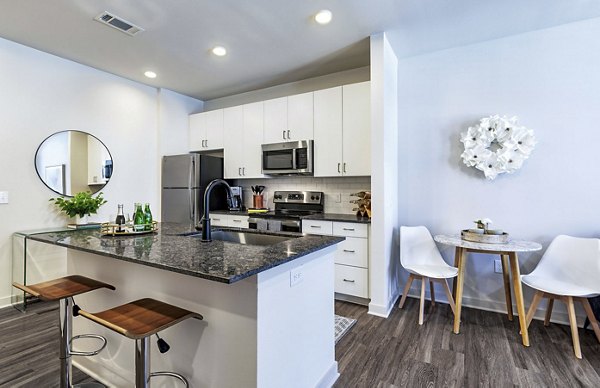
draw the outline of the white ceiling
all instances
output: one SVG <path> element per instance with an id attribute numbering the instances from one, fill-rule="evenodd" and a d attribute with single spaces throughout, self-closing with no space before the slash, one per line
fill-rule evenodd
<path id="1" fill-rule="evenodd" d="M 57 1 L 36 0 L 0 0 L 0 36 L 93 67 L 153 86 L 163 87 L 204 100 L 216 98 L 349 69 L 369 65 L 369 35 L 386 30 L 398 56 L 403 57 L 553 26 L 578 20 L 600 16 L 600 2 L 596 0 L 302 0 L 66 0 Z M 108 11 L 146 30 L 132 37 L 92 20 L 103 11 Z M 317 25 L 312 19 L 315 12 L 325 7 L 333 11 L 333 22 L 326 26 Z M 228 55 L 220 58 L 209 53 L 214 45 L 224 45 L 228 50 Z M 147 69 L 158 73 L 156 80 L 149 80 L 142 75 Z"/>

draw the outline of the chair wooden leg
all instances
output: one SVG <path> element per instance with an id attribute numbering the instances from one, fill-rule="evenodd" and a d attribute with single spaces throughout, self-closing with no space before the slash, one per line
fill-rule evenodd
<path id="1" fill-rule="evenodd" d="M 414 275 L 413 274 L 409 274 L 409 277 L 406 284 L 399 304 L 399 308 L 402 309 L 406 300 L 408 292 L 414 279 Z"/>
<path id="2" fill-rule="evenodd" d="M 571 330 L 574 351 L 577 358 L 581 360 L 582 356 L 579 338 L 575 312 L 573 297 L 569 296 L 566 299 L 568 313 Z"/>
<path id="3" fill-rule="evenodd" d="M 554 301 L 554 298 L 550 297 L 548 303 L 546 313 L 545 315 L 544 326 L 549 326 L 550 324 L 550 320 L 552 313 Z"/>
<path id="4" fill-rule="evenodd" d="M 447 282 L 447 279 L 442 279 L 441 283 L 442 283 L 444 290 L 450 306 L 452 310 L 453 314 L 457 313 L 456 312 L 456 310 L 454 300 L 450 291 L 449 286 Z"/>
<path id="5" fill-rule="evenodd" d="M 431 306 L 434 307 L 435 305 L 435 296 L 433 280 L 431 280 L 429 281 L 430 287 L 430 292 Z"/>
<path id="6" fill-rule="evenodd" d="M 509 269 L 509 260 L 508 255 L 501 255 L 501 260 L 503 276 L 505 295 L 507 309 L 507 313 L 509 321 L 513 321 L 513 314 L 511 294 L 511 289 Z"/>
<path id="7" fill-rule="evenodd" d="M 419 325 L 423 325 L 424 315 L 425 292 L 425 290 L 427 281 L 427 277 L 422 277 L 421 280 L 421 290 L 420 299 L 419 320 Z"/>
<path id="8" fill-rule="evenodd" d="M 580 299 L 582 303 L 587 316 L 591 324 L 595 334 L 599 342 L 600 342 L 600 328 L 598 322 L 595 317 L 594 313 L 587 298 L 582 298 Z"/>
<path id="9" fill-rule="evenodd" d="M 526 316 L 526 325 L 528 328 L 530 324 L 542 298 L 544 293 L 541 291 L 536 291 L 533 298 L 532 302 Z"/>

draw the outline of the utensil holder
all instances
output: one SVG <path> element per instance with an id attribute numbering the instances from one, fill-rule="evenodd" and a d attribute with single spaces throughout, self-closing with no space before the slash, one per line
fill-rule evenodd
<path id="1" fill-rule="evenodd" d="M 253 195 L 253 207 L 257 209 L 259 209 L 263 208 L 263 195 Z"/>

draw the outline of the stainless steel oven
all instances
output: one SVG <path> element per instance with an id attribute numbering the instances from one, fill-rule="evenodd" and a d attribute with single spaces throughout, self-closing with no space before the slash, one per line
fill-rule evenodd
<path id="1" fill-rule="evenodd" d="M 262 173 L 269 175 L 313 175 L 313 140 L 307 140 L 305 141 L 288 142 L 282 143 L 266 144 L 262 145 Z"/>
<path id="2" fill-rule="evenodd" d="M 249 219 L 249 228 L 253 229 L 273 231 L 275 232 L 280 231 L 301 232 L 302 228 L 302 217 L 317 214 L 322 214 L 324 210 L 324 195 L 322 192 L 300 191 L 275 191 L 273 197 L 273 201 L 275 205 L 275 210 L 267 213 L 252 214 Z"/>

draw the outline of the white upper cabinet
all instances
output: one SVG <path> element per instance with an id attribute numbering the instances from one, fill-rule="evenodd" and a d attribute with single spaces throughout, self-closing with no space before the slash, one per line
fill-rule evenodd
<path id="1" fill-rule="evenodd" d="M 314 92 L 314 175 L 325 177 L 342 175 L 342 140 L 343 136 L 342 119 L 342 87 L 336 87 L 328 89 L 322 90 Z"/>
<path id="2" fill-rule="evenodd" d="M 209 150 L 222 149 L 224 146 L 223 139 L 224 141 L 224 110 L 221 109 L 211 111 L 190 115 L 189 130 L 189 137 L 190 151 L 205 151 Z"/>
<path id="3" fill-rule="evenodd" d="M 288 109 L 287 107 L 288 125 L 287 140 L 291 141 L 314 140 L 314 92 L 288 96 Z"/>
<path id="4" fill-rule="evenodd" d="M 287 102 L 288 98 L 286 97 L 264 101 L 264 142 L 265 144 L 282 142 L 287 141 L 288 122 L 287 118 L 288 110 Z"/>
<path id="5" fill-rule="evenodd" d="M 370 161 L 371 154 L 370 149 L 370 81 L 317 91 L 314 94 L 315 176 L 327 177 L 332 176 L 367 176 L 371 174 Z"/>
<path id="6" fill-rule="evenodd" d="M 225 137 L 224 152 L 224 177 L 228 179 L 255 178 L 262 178 L 262 165 L 261 161 L 262 155 L 262 145 L 264 121 L 263 102 L 248 104 L 224 109 L 224 133 Z"/>
<path id="7" fill-rule="evenodd" d="M 366 176 L 371 175 L 371 117 L 370 110 L 371 106 L 370 93 L 370 82 L 364 82 L 343 86 L 343 161 L 342 170 L 345 176 Z"/>
<path id="8" fill-rule="evenodd" d="M 291 141 L 310 140 L 314 139 L 313 132 L 313 92 L 264 101 L 264 143 L 267 144 Z"/>
<path id="9" fill-rule="evenodd" d="M 230 179 L 239 178 L 242 172 L 241 167 L 243 163 L 243 141 L 242 137 L 243 131 L 243 106 L 237 106 L 224 109 L 224 177 Z"/>

